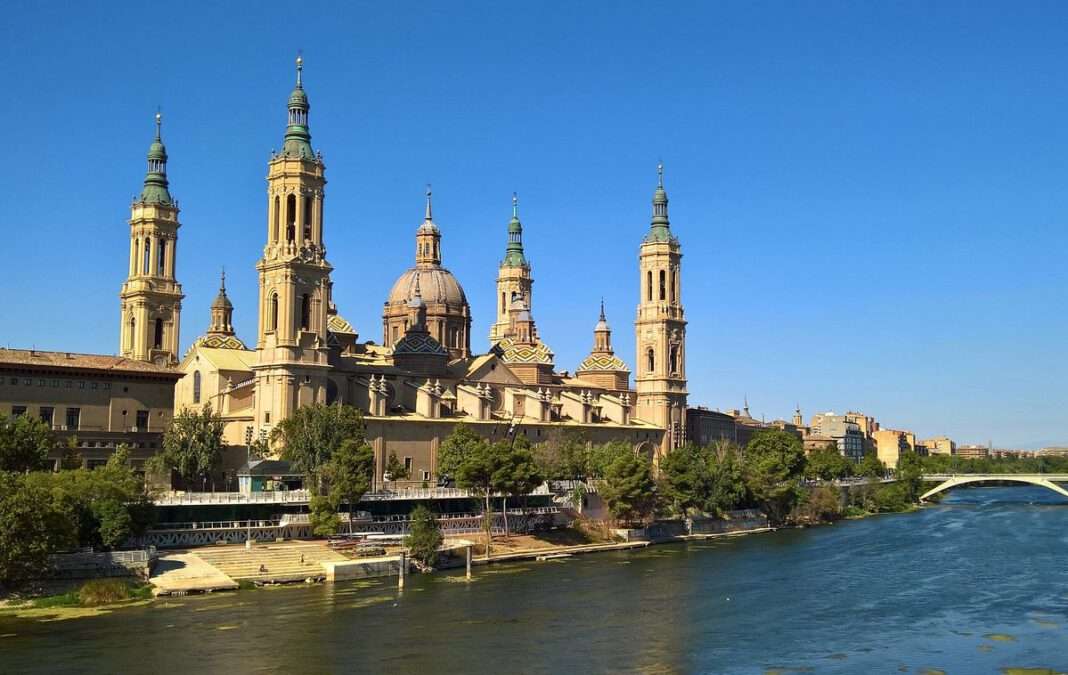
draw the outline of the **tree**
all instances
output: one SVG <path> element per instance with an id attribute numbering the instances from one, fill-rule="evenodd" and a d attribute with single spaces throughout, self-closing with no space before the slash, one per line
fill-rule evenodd
<path id="1" fill-rule="evenodd" d="M 442 442 L 438 452 L 437 464 L 439 477 L 455 479 L 460 466 L 468 454 L 485 441 L 466 425 L 461 422 L 456 424 L 449 436 Z"/>
<path id="2" fill-rule="evenodd" d="M 851 474 L 852 470 L 851 462 L 838 451 L 837 446 L 829 446 L 829 447 L 813 450 L 808 456 L 805 468 L 805 477 L 811 480 L 821 480 L 828 481 L 841 479 Z"/>
<path id="3" fill-rule="evenodd" d="M 801 440 L 791 433 L 776 429 L 767 429 L 755 433 L 745 448 L 745 476 L 748 489 L 764 510 L 771 522 L 782 523 L 800 498 L 800 478 L 804 470 L 805 456 Z"/>
<path id="4" fill-rule="evenodd" d="M 900 454 L 897 467 L 896 477 L 905 490 L 905 495 L 910 503 L 918 502 L 923 475 L 923 465 L 922 460 L 914 451 L 907 451 Z"/>
<path id="5" fill-rule="evenodd" d="M 738 446 L 731 441 L 721 440 L 715 442 L 708 448 L 709 456 L 707 460 L 709 464 L 709 491 L 706 502 L 703 508 L 707 511 L 722 516 L 724 512 L 737 508 L 740 504 L 744 503 L 748 496 L 744 473 L 744 469 Z"/>
<path id="6" fill-rule="evenodd" d="M 394 451 L 392 451 L 387 461 L 385 469 L 385 473 L 389 475 L 391 481 L 404 480 L 410 478 L 410 473 L 407 467 L 398 457 Z"/>
<path id="7" fill-rule="evenodd" d="M 443 537 L 435 515 L 425 506 L 421 504 L 413 509 L 410 515 L 411 524 L 409 534 L 405 539 L 405 545 L 409 550 L 411 557 L 426 567 L 432 568 L 438 559 L 438 551 L 443 541 Z"/>
<path id="8" fill-rule="evenodd" d="M 881 479 L 885 476 L 886 468 L 875 452 L 870 452 L 865 454 L 863 458 L 856 468 L 856 474 L 871 479 Z"/>
<path id="9" fill-rule="evenodd" d="M 340 519 L 338 515 L 338 505 L 334 495 L 313 495 L 309 502 L 309 519 L 314 535 L 324 537 L 336 534 L 340 526 Z"/>
<path id="10" fill-rule="evenodd" d="M 587 442 L 581 431 L 570 429 L 553 429 L 545 442 L 539 444 L 533 448 L 533 455 L 542 476 L 547 480 L 580 480 L 586 477 L 588 471 Z"/>
<path id="11" fill-rule="evenodd" d="M 83 458 L 78 449 L 78 440 L 76 436 L 69 436 L 66 442 L 63 455 L 60 461 L 60 470 L 74 470 L 82 467 L 84 462 Z"/>
<path id="12" fill-rule="evenodd" d="M 147 468 L 152 471 L 167 472 L 174 470 L 185 482 L 195 484 L 195 479 L 199 479 L 203 488 L 209 478 L 222 464 L 223 424 L 221 417 L 207 404 L 199 411 L 183 408 L 174 418 L 170 427 L 165 431 L 162 444 L 163 451 L 152 458 Z"/>
<path id="13" fill-rule="evenodd" d="M 374 471 L 374 454 L 372 448 L 365 442 L 360 442 L 354 439 L 345 439 L 324 468 L 324 473 L 330 485 L 331 492 L 339 503 L 348 503 L 349 509 L 350 533 L 353 513 L 356 505 L 370 488 Z"/>
<path id="14" fill-rule="evenodd" d="M 832 485 L 820 485 L 806 492 L 795 510 L 795 518 L 800 521 L 815 522 L 822 522 L 838 520 L 842 515 L 842 496 L 839 488 Z"/>
<path id="15" fill-rule="evenodd" d="M 26 580 L 40 574 L 45 567 L 48 555 L 58 550 L 73 547 L 76 543 L 74 528 L 61 509 L 57 507 L 53 496 L 47 489 L 29 484 L 24 476 L 0 472 L 0 584 L 9 587 L 16 587 Z"/>
<path id="16" fill-rule="evenodd" d="M 295 469 L 318 481 L 321 468 L 327 463 L 345 440 L 353 440 L 362 445 L 365 439 L 365 427 L 361 412 L 356 408 L 338 403 L 329 405 L 319 403 L 308 406 L 298 407 L 292 416 L 278 423 L 274 428 L 271 435 L 272 442 L 281 447 L 281 458 L 291 462 Z"/>
<path id="17" fill-rule="evenodd" d="M 660 464 L 661 483 L 664 498 L 672 503 L 675 509 L 685 516 L 692 510 L 702 510 L 708 504 L 712 486 L 710 451 L 692 444 L 687 444 L 679 448 L 673 450 L 664 457 Z"/>
<path id="18" fill-rule="evenodd" d="M 646 517 L 652 510 L 655 504 L 655 484 L 653 480 L 650 460 L 645 456 L 632 451 L 620 452 L 607 466 L 604 473 L 604 482 L 600 489 L 600 493 L 613 516 L 618 520 L 628 523 L 638 522 Z"/>
<path id="19" fill-rule="evenodd" d="M 49 425 L 39 418 L 23 414 L 17 416 L 4 418 L 0 423 L 0 471 L 17 472 L 21 473 L 40 470 L 45 467 L 48 453 L 55 447 L 55 440 Z"/>
<path id="20" fill-rule="evenodd" d="M 544 481 L 529 443 L 524 436 L 518 436 L 509 444 L 501 443 L 496 446 L 499 462 L 492 479 L 493 489 L 504 495 L 502 508 L 506 538 L 509 533 L 507 511 L 507 497 L 521 497 L 529 494 Z"/>

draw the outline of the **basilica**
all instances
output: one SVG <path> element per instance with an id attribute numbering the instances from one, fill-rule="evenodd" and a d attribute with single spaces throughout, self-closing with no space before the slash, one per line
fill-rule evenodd
<path id="1" fill-rule="evenodd" d="M 566 428 L 578 430 L 591 442 L 624 441 L 655 458 L 684 442 L 686 431 L 685 319 L 681 299 L 681 247 L 670 227 L 662 166 L 653 196 L 651 223 L 640 240 L 637 270 L 639 294 L 635 324 L 636 360 L 632 387 L 630 367 L 614 354 L 611 330 L 603 306 L 593 326 L 592 350 L 573 372 L 558 369 L 553 352 L 534 322 L 534 271 L 525 256 L 517 198 L 502 236 L 503 256 L 496 271 L 495 312 L 486 352 L 472 350 L 472 316 L 463 285 L 447 268 L 442 253 L 443 229 L 435 222 L 429 186 L 423 221 L 414 229 L 414 265 L 400 273 L 383 303 L 381 340 L 363 340 L 339 311 L 344 305 L 333 297 L 324 208 L 326 166 L 311 144 L 308 97 L 302 81 L 302 60 L 298 58 L 283 145 L 268 161 L 263 255 L 256 266 L 259 291 L 257 334 L 242 341 L 232 326 L 233 306 L 226 293 L 225 275 L 210 309 L 207 329 L 183 355 L 178 352 L 182 289 L 175 276 L 180 213 L 166 176 L 167 155 L 158 118 L 143 190 L 131 210 L 129 275 L 121 290 L 120 356 L 177 370 L 174 409 L 211 407 L 223 416 L 227 443 L 242 446 L 307 404 L 340 402 L 362 409 L 379 468 L 393 452 L 408 466 L 411 485 L 436 481 L 436 450 L 455 424 L 461 421 L 488 439 L 520 434 L 537 443 Z"/>

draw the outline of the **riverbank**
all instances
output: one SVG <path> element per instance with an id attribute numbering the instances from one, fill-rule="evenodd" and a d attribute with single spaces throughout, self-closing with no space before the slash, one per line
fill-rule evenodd
<path id="1" fill-rule="evenodd" d="M 26 619 L 51 620 L 70 619 L 109 613 L 117 609 L 140 606 L 151 603 L 153 599 L 152 586 L 138 580 L 109 578 L 63 584 L 65 591 L 54 585 L 47 592 L 11 597 L 0 601 L 0 617 L 7 616 Z"/>

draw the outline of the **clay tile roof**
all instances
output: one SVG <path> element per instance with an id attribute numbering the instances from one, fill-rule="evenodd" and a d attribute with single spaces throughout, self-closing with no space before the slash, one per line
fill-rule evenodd
<path id="1" fill-rule="evenodd" d="M 181 372 L 173 368 L 118 356 L 86 354 L 67 352 L 54 352 L 35 350 L 11 349 L 0 347 L 0 366 L 15 367 L 68 368 L 74 370 L 90 370 L 114 372 L 118 373 L 173 376 L 176 380 L 183 376 Z"/>

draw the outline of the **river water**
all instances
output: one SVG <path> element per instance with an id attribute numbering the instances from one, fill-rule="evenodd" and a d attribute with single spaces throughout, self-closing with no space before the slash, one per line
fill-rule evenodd
<path id="1" fill-rule="evenodd" d="M 1039 667 L 1068 672 L 1068 504 L 1038 488 L 984 488 L 955 491 L 940 505 L 909 514 L 887 515 L 822 527 L 571 558 L 567 560 L 476 568 L 476 580 L 467 584 L 459 573 L 413 576 L 400 595 L 393 580 L 275 589 L 176 599 L 92 617 L 46 622 L 0 618 L 0 672 L 137 673 L 141 672 L 502 673 L 632 672 L 649 673 L 923 673 L 928 669 L 956 673 L 997 673 L 1008 667 Z"/>

